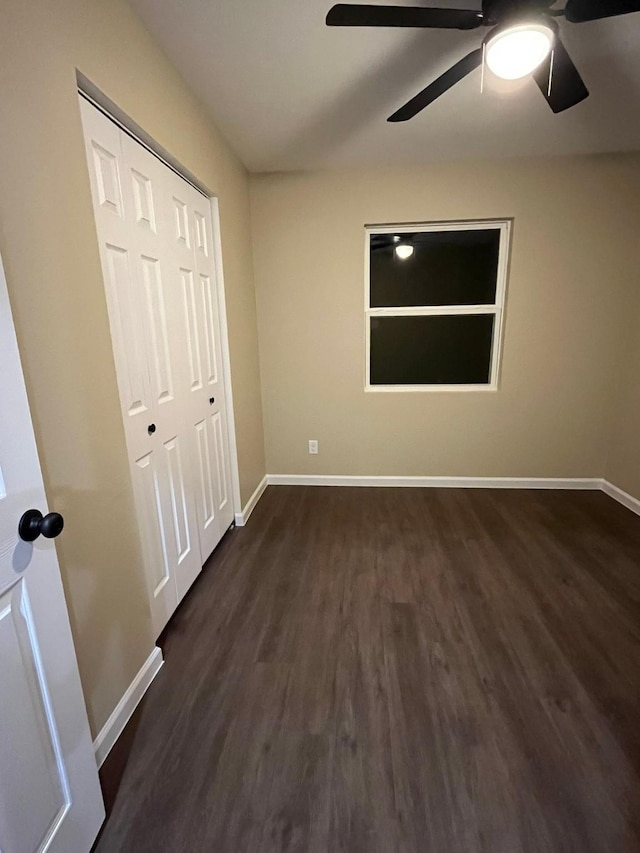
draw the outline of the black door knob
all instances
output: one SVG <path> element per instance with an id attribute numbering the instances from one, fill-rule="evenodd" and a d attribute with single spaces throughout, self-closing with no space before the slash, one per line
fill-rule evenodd
<path id="1" fill-rule="evenodd" d="M 209 400 L 210 405 L 213 405 L 215 402 L 215 397 L 210 397 Z"/>
<path id="2" fill-rule="evenodd" d="M 150 435 L 156 432 L 156 425 L 153 423 L 151 423 L 148 427 L 148 432 Z"/>
<path id="3" fill-rule="evenodd" d="M 30 509 L 24 513 L 19 523 L 18 532 L 21 539 L 28 542 L 33 541 L 40 535 L 50 539 L 58 536 L 64 528 L 64 518 L 58 513 L 52 512 L 43 517 L 42 513 L 36 509 Z"/>

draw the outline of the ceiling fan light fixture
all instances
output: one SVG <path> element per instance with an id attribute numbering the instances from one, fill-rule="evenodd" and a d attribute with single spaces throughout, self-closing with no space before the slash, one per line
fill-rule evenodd
<path id="1" fill-rule="evenodd" d="M 488 68 L 498 77 L 509 80 L 519 79 L 533 72 L 549 54 L 554 44 L 555 33 L 551 26 L 544 23 L 535 22 L 515 25 L 500 29 L 489 37 L 485 46 L 485 57 Z"/>
<path id="2" fill-rule="evenodd" d="M 412 256 L 414 252 L 414 246 L 408 243 L 398 243 L 394 248 L 396 254 L 399 259 L 405 260 Z"/>

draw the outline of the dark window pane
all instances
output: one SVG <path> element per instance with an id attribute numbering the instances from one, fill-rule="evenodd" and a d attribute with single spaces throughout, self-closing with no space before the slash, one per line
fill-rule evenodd
<path id="1" fill-rule="evenodd" d="M 490 380 L 490 367 L 494 318 L 493 314 L 475 315 L 391 316 L 370 318 L 370 384 L 375 385 L 470 384 L 487 384 Z"/>
<path id="2" fill-rule="evenodd" d="M 426 232 L 397 235 L 389 234 L 370 235 L 370 307 L 380 307 L 491 304 L 495 303 L 500 235 L 500 231 L 496 228 L 479 230 Z M 413 255 L 404 260 L 397 257 L 394 247 L 398 244 L 394 236 L 413 246 Z"/>

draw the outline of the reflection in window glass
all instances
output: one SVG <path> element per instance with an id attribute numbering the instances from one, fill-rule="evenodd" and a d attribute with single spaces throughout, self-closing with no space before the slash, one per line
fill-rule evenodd
<path id="1" fill-rule="evenodd" d="M 415 232 L 407 234 L 371 234 L 370 247 L 370 307 L 386 307 L 493 304 L 495 300 L 500 240 L 500 230 L 495 229 Z M 413 253 L 404 260 L 398 257 L 395 248 L 400 244 L 413 247 Z"/>

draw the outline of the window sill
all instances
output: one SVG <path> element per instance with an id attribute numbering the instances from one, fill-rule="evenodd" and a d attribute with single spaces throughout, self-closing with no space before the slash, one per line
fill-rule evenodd
<path id="1" fill-rule="evenodd" d="M 486 385 L 365 385 L 364 389 L 365 393 L 404 393 L 402 392 L 414 393 L 418 392 L 425 393 L 467 393 L 474 392 L 479 393 L 496 392 L 499 390 L 497 384 L 488 384 Z"/>

